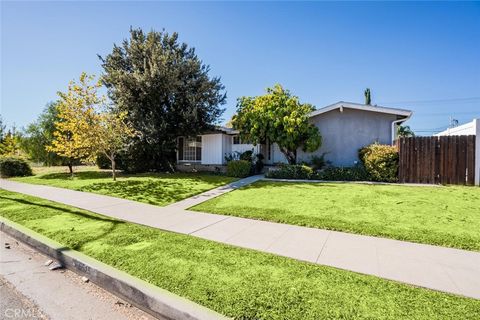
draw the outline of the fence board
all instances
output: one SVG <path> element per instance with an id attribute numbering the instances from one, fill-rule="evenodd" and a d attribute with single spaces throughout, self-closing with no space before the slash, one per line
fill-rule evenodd
<path id="1" fill-rule="evenodd" d="M 475 177 L 475 136 L 442 136 L 440 137 L 412 137 L 400 138 L 396 143 L 399 153 L 399 181 L 403 183 L 430 183 L 453 184 L 460 184 L 473 185 Z"/>

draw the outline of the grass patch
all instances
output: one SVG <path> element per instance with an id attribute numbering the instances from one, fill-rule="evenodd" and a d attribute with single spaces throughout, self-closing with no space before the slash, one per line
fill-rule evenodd
<path id="1" fill-rule="evenodd" d="M 6 191 L 0 189 L 0 215 L 92 257 L 160 287 L 180 295 L 228 316 L 240 319 L 401 319 L 478 319 L 480 315 L 480 301 L 414 287 L 374 277 L 298 261 L 269 254 L 238 248 L 188 236 L 159 230 L 116 220 L 49 201 Z"/>
<path id="2" fill-rule="evenodd" d="M 260 181 L 253 184 L 195 206 L 191 210 L 258 219 L 305 226 L 377 236 L 470 250 L 480 250 L 480 188 L 470 187 L 424 187 L 330 183 L 297 183 Z"/>
<path id="3" fill-rule="evenodd" d="M 107 195 L 142 202 L 162 206 L 164 206 L 231 182 L 236 180 L 235 178 L 203 173 L 154 173 L 130 175 L 120 174 L 116 181 L 112 180 L 110 171 L 104 170 L 95 170 L 91 167 L 87 170 L 81 170 L 76 172 L 73 178 L 66 172 L 64 168 L 56 168 L 56 171 L 52 170 L 44 170 L 39 174 L 34 176 L 11 179 L 21 182 L 46 185 L 100 194 Z"/>

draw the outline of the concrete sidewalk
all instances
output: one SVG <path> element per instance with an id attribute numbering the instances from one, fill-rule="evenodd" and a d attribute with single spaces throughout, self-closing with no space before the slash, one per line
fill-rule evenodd
<path id="1" fill-rule="evenodd" d="M 59 202 L 116 218 L 165 230 L 177 232 L 232 245 L 271 253 L 296 259 L 358 272 L 438 290 L 480 299 L 480 252 L 468 251 L 352 234 L 228 216 L 189 211 L 184 209 L 187 205 L 200 203 L 199 199 L 207 200 L 211 197 L 200 197 L 177 206 L 160 207 L 117 198 L 46 186 L 25 184 L 1 179 L 1 188 Z M 218 193 L 213 192 L 212 197 Z"/>

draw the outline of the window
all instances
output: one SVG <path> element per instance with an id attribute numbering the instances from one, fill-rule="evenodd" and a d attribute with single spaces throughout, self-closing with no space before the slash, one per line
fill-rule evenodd
<path id="1" fill-rule="evenodd" d="M 235 144 L 251 144 L 251 142 L 247 140 L 242 140 L 239 135 L 236 135 L 232 137 L 232 143 Z"/>
<path id="2" fill-rule="evenodd" d="M 196 137 L 178 137 L 178 160 L 180 161 L 193 162 L 197 162 L 201 161 L 201 151 L 202 139 L 200 135 Z"/>

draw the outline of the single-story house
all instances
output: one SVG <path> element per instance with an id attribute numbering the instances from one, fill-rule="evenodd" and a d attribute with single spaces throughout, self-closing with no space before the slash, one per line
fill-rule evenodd
<path id="1" fill-rule="evenodd" d="M 319 128 L 323 140 L 322 145 L 318 150 L 312 153 L 306 153 L 299 149 L 297 153 L 297 162 L 308 161 L 312 156 L 325 154 L 325 158 L 336 166 L 354 166 L 358 161 L 358 150 L 362 147 L 377 142 L 384 144 L 391 144 L 396 138 L 396 127 L 411 117 L 413 111 L 401 109 L 367 105 L 340 101 L 336 103 L 314 111 L 310 115 L 310 121 Z M 267 143 L 255 146 L 240 139 L 239 132 L 230 128 L 219 127 L 215 130 L 193 137 L 178 137 L 177 158 L 177 165 L 180 170 L 217 170 L 226 164 L 225 156 L 236 152 L 243 152 L 249 150 L 263 154 L 265 164 L 270 165 L 287 162 L 283 154 L 275 143 Z"/>

